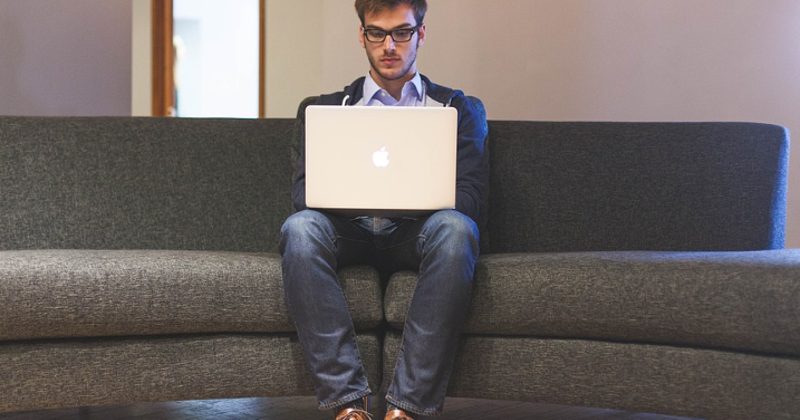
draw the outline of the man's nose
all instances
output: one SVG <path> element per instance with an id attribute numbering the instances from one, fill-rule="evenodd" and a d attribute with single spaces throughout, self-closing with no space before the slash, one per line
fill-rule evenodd
<path id="1" fill-rule="evenodd" d="M 394 40 L 391 35 L 392 34 L 387 34 L 387 35 L 384 41 L 384 46 L 387 51 L 392 51 L 396 50 L 396 44 Z"/>

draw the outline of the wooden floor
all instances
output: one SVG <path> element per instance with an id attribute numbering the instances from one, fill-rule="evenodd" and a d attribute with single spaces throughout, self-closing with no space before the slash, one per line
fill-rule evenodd
<path id="1" fill-rule="evenodd" d="M 0 414 L 0 419 L 7 420 L 103 419 L 162 420 L 260 419 L 265 420 L 331 420 L 333 416 L 331 412 L 317 411 L 315 399 L 308 397 L 288 397 L 286 398 L 260 398 L 171 402 L 142 404 L 120 407 L 107 407 L 85 408 L 18 413 Z M 443 420 L 574 420 L 685 420 L 688 418 L 640 413 L 633 413 L 614 410 L 581 408 L 517 402 L 449 398 L 446 402 L 445 414 L 434 419 Z M 382 412 L 379 417 L 376 411 L 375 416 L 376 420 L 382 420 Z"/>

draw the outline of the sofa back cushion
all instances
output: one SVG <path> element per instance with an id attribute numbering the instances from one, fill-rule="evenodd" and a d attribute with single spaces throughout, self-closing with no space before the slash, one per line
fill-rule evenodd
<path id="1" fill-rule="evenodd" d="M 221 119 L 0 117 L 0 249 L 145 249 L 271 251 L 277 250 L 279 227 L 291 211 L 290 192 L 292 167 L 291 146 L 296 127 L 294 119 L 244 120 Z"/>
<path id="2" fill-rule="evenodd" d="M 143 249 L 275 251 L 281 222 L 292 212 L 290 190 L 297 126 L 294 119 L 239 120 L 221 119 L 0 117 L 0 249 Z M 488 230 L 483 233 L 482 252 L 637 250 L 737 250 L 782 248 L 784 241 L 788 133 L 780 126 L 746 123 L 635 123 L 490 121 L 491 180 Z"/>
<path id="3" fill-rule="evenodd" d="M 788 135 L 784 128 L 772 125 L 749 123 L 639 123 L 490 121 L 491 174 L 489 227 L 484 252 L 640 250 L 737 250 L 782 248 L 784 244 Z"/>

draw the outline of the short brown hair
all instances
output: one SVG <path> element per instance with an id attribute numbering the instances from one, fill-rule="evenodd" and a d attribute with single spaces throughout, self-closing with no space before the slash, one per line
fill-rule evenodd
<path id="1" fill-rule="evenodd" d="M 413 9 L 417 25 L 421 25 L 423 22 L 425 14 L 427 10 L 427 0 L 355 0 L 355 8 L 362 24 L 362 27 L 365 23 L 365 15 L 371 13 L 377 13 L 387 9 L 393 9 L 401 4 L 407 4 Z"/>

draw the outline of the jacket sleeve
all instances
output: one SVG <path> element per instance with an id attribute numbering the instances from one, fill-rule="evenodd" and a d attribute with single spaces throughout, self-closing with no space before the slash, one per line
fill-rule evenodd
<path id="1" fill-rule="evenodd" d="M 310 97 L 303 101 L 298 108 L 296 120 L 297 121 L 294 145 L 293 150 L 293 155 L 295 162 L 292 180 L 292 198 L 293 206 L 296 211 L 307 209 L 306 203 L 305 188 L 305 108 L 309 105 L 318 103 L 319 99 L 315 97 Z"/>
<path id="2" fill-rule="evenodd" d="M 452 102 L 459 112 L 458 121 L 456 196 L 456 210 L 472 218 L 479 226 L 483 225 L 488 201 L 489 153 L 487 141 L 488 127 L 484 106 L 478 98 L 466 96 L 459 96 Z"/>
<path id="3" fill-rule="evenodd" d="M 304 122 L 298 120 L 298 141 L 295 143 L 297 146 L 293 155 L 297 156 L 293 174 L 292 197 L 293 206 L 296 211 L 300 211 L 306 209 L 305 190 L 305 167 L 304 144 Z"/>

